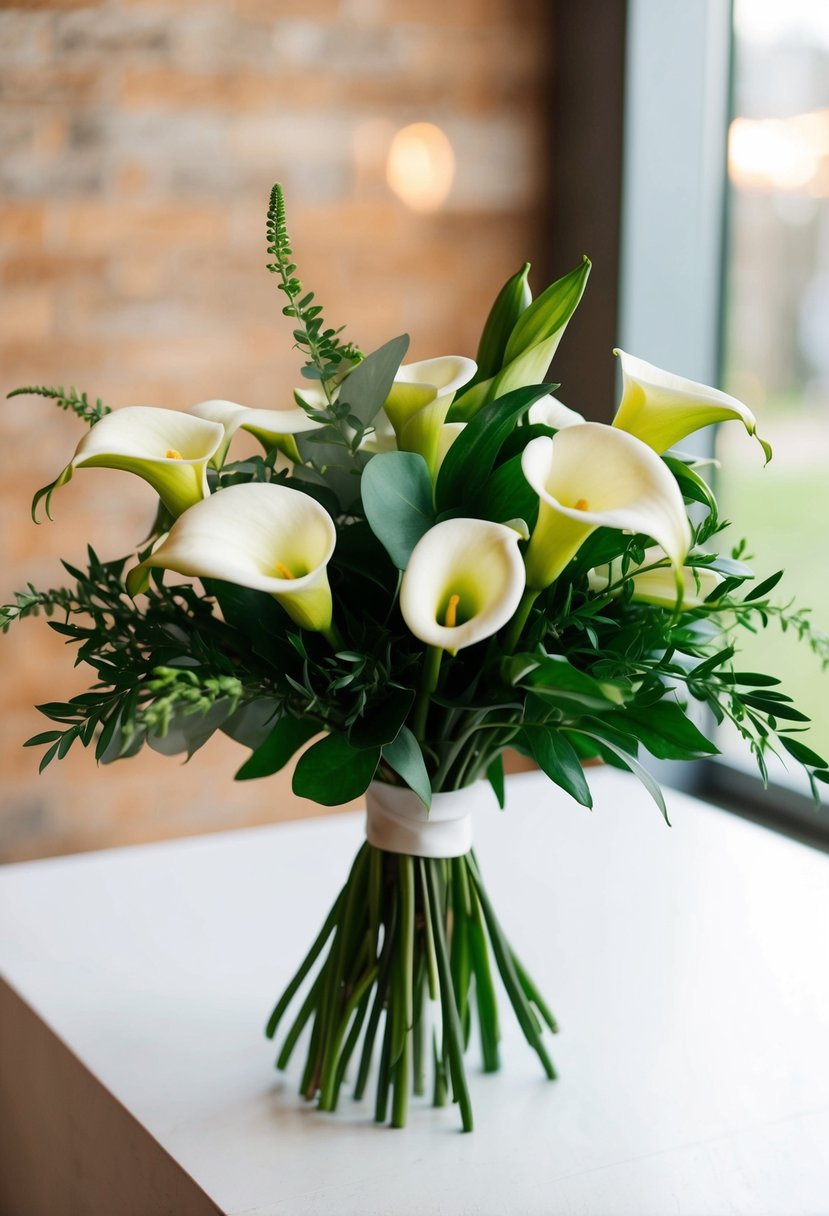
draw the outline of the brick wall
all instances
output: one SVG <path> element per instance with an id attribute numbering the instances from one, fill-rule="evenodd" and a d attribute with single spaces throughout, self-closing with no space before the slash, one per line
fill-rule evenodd
<path id="1" fill-rule="evenodd" d="M 548 134 L 544 118 L 551 57 L 544 0 L 385 0 L 234 0 L 112 0 L 108 3 L 35 0 L 0 8 L 0 390 L 26 383 L 73 383 L 113 405 L 148 404 L 182 408 L 207 397 L 224 397 L 257 407 L 287 407 L 298 366 L 274 283 L 264 269 L 264 218 L 271 182 L 284 182 L 300 274 L 326 306 L 326 315 L 368 350 L 404 329 L 412 333 L 411 358 L 451 352 L 472 354 L 489 302 L 503 279 L 526 258 L 543 261 Z M 232 742 L 217 738 L 188 766 L 150 754 L 99 771 L 83 751 L 37 777 L 37 755 L 19 744 L 45 725 L 31 703 L 66 697 L 86 686 L 61 640 L 38 621 L 29 621 L 0 639 L 0 854 L 20 858 L 262 822 L 317 810 L 292 798 L 285 780 L 235 786 L 230 779 L 243 754 Z M 34 397 L 0 405 L 0 600 L 28 581 L 53 585 L 60 579 L 59 557 L 79 561 L 89 540 L 104 558 L 129 552 L 153 511 L 152 492 L 134 477 L 101 471 L 82 472 L 55 500 L 56 523 L 35 528 L 28 519 L 30 496 L 67 462 L 82 426 Z M 457 159 L 456 181 L 444 208 L 433 214 L 414 214 L 392 195 L 383 176 L 388 143 L 396 128 L 417 120 L 437 123 L 449 135 Z"/>

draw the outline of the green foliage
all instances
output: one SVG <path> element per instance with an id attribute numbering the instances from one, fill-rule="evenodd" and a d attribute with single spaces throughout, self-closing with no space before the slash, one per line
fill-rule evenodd
<path id="1" fill-rule="evenodd" d="M 342 328 L 335 330 L 325 326 L 321 306 L 315 302 L 314 292 L 305 292 L 298 277 L 286 223 L 284 196 L 281 186 L 276 183 L 272 188 L 267 220 L 268 253 L 275 259 L 266 268 L 280 278 L 279 288 L 289 300 L 283 309 L 283 314 L 297 322 L 293 334 L 296 345 L 306 356 L 304 375 L 309 379 L 319 381 L 330 401 L 331 388 L 361 357 L 356 348 L 339 340 Z"/>
<path id="2" fill-rule="evenodd" d="M 637 601 L 632 574 L 642 569 L 650 539 L 600 527 L 588 538 L 555 584 L 538 595 L 500 634 L 436 661 L 406 627 L 399 609 L 400 581 L 414 546 L 437 521 L 457 516 L 534 524 L 539 505 L 521 470 L 522 452 L 532 438 L 555 431 L 525 421 L 528 408 L 552 388 L 539 383 L 583 292 L 590 266 L 586 260 L 530 303 L 526 265 L 506 283 L 493 306 L 481 341 L 479 374 L 457 397 L 448 417 L 469 420 L 443 460 L 435 485 L 422 455 L 397 450 L 373 455 L 366 446 L 408 347 L 408 336 L 396 337 L 365 358 L 325 324 L 320 307 L 297 278 L 281 188 L 274 186 L 268 218 L 268 246 L 311 387 L 297 399 L 318 427 L 295 437 L 300 462 L 285 472 L 273 451 L 209 470 L 211 494 L 249 481 L 287 485 L 317 499 L 337 523 L 337 545 L 327 569 L 335 610 L 334 644 L 298 628 L 271 595 L 207 578 L 200 588 L 152 578 L 147 595 L 131 600 L 124 581 L 129 559 L 103 563 L 90 549 L 86 570 L 66 565 L 73 586 L 42 592 L 30 585 L 0 610 L 0 632 L 23 617 L 44 613 L 95 674 L 89 692 L 38 707 L 53 727 L 28 742 L 44 748 L 42 768 L 80 742 L 104 762 L 131 755 L 143 746 L 190 755 L 220 729 L 252 751 L 236 775 L 241 781 L 267 776 L 281 768 L 317 734 L 324 735 L 299 758 L 295 778 L 296 792 L 330 806 L 360 794 L 375 775 L 410 786 L 428 806 L 432 791 L 459 788 L 485 775 L 503 804 L 503 749 L 511 745 L 534 758 L 549 778 L 587 807 L 591 797 L 580 761 L 593 756 L 637 773 L 664 812 L 664 801 L 639 754 L 688 761 L 717 752 L 696 712 L 701 705 L 715 723 L 731 722 L 766 775 L 769 754 L 803 766 L 814 791 L 829 778 L 829 764 L 800 738 L 809 720 L 770 674 L 743 670 L 738 658 L 739 635 L 777 625 L 799 638 L 825 667 L 829 664 L 829 640 L 812 626 L 808 612 L 774 600 L 781 573 L 755 583 L 742 542 L 724 556 L 712 550 L 727 525 L 695 459 L 675 453 L 663 458 L 694 514 L 694 543 L 685 566 L 722 576 L 704 603 L 680 610 Z M 93 426 L 108 410 L 75 389 L 17 389 L 44 395 Z M 611 563 L 614 582 L 593 591 L 590 573 Z M 170 528 L 172 521 L 159 515 L 147 545 Z M 667 558 L 655 558 L 646 569 L 667 568 Z"/>
<path id="3" fill-rule="evenodd" d="M 373 532 L 384 546 L 396 567 L 401 570 L 405 569 L 412 551 L 419 540 L 435 523 L 432 483 L 426 463 L 422 456 L 415 453 L 393 451 L 377 455 L 367 466 L 361 484 L 363 509 Z"/>
<path id="4" fill-rule="evenodd" d="M 13 390 L 7 394 L 7 398 L 25 395 L 37 395 L 52 400 L 60 409 L 71 412 L 91 427 L 112 411 L 102 402 L 101 398 L 96 398 L 95 403 L 91 403 L 86 392 L 79 394 L 77 389 L 70 386 L 68 391 L 62 386 L 25 386 Z"/>

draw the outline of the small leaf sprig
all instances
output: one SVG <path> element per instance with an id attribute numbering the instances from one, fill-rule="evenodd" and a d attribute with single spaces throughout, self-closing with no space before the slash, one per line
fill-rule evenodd
<path id="1" fill-rule="evenodd" d="M 279 288 L 287 297 L 288 303 L 283 309 L 283 314 L 297 322 L 293 334 L 296 345 L 306 355 L 306 363 L 301 374 L 307 379 L 319 381 L 330 406 L 333 401 L 333 390 L 341 379 L 362 356 L 358 350 L 350 344 L 341 342 L 339 336 L 344 327 L 335 330 L 325 326 L 321 304 L 315 303 L 314 292 L 305 292 L 297 273 L 286 222 L 284 195 L 281 185 L 277 183 L 272 188 L 267 219 L 268 251 L 275 260 L 267 265 L 267 270 L 280 276 Z"/>
<path id="2" fill-rule="evenodd" d="M 80 393 L 73 385 L 67 390 L 62 386 L 23 386 L 10 391 L 7 395 L 8 399 L 18 396 L 35 395 L 50 399 L 61 409 L 73 413 L 82 421 L 91 427 L 111 412 L 111 408 L 103 403 L 99 396 L 93 404 L 85 391 Z"/>

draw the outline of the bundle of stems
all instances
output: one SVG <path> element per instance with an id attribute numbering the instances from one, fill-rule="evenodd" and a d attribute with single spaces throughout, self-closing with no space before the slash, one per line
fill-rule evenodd
<path id="1" fill-rule="evenodd" d="M 524 1035 L 537 1054 L 548 1079 L 557 1076 L 543 1040 L 544 1026 L 556 1033 L 556 1020 L 507 940 L 484 887 L 473 851 L 453 859 L 433 859 L 386 852 L 365 843 L 359 850 L 348 877 L 314 943 L 274 1009 L 265 1032 L 273 1039 L 281 1020 L 328 946 L 278 1054 L 276 1066 L 284 1071 L 308 1022 L 311 1030 L 299 1093 L 325 1111 L 336 1110 L 349 1065 L 362 1040 L 352 1096 L 358 1100 L 365 1095 L 377 1040 L 380 1044 L 375 1103 L 375 1121 L 405 1127 L 410 1094 L 426 1095 L 428 1059 L 432 1059 L 432 1104 L 442 1107 L 450 1098 L 458 1104 L 463 1130 L 472 1131 L 473 1115 L 463 1059 L 476 1010 L 484 1073 L 499 1069 L 499 1019 L 491 956 Z"/>

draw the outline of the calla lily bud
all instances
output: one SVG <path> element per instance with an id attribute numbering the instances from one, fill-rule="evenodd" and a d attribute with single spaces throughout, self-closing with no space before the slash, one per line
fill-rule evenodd
<path id="1" fill-rule="evenodd" d="M 529 442 L 522 457 L 523 474 L 540 499 L 539 517 L 525 555 L 528 587 L 535 589 L 545 588 L 557 578 L 585 540 L 599 526 L 643 533 L 658 542 L 678 569 L 691 545 L 691 533 L 680 489 L 665 465 L 646 445 L 623 432 L 598 423 L 587 423 L 562 430 L 554 438 L 543 436 Z"/>
<path id="2" fill-rule="evenodd" d="M 632 599 L 670 609 L 677 607 L 677 591 L 676 572 L 664 564 L 668 559 L 661 549 L 652 547 L 645 550 L 643 563 L 629 566 L 624 577 L 633 583 Z M 723 580 L 718 572 L 707 567 L 684 567 L 679 571 L 682 582 L 682 596 L 679 611 L 688 611 L 701 605 Z M 610 595 L 622 594 L 622 564 L 620 559 L 587 572 L 590 590 L 600 593 L 610 588 Z"/>
<path id="3" fill-rule="evenodd" d="M 530 408 L 527 415 L 527 419 L 530 424 L 541 424 L 557 430 L 584 423 L 586 419 L 581 414 L 565 405 L 551 394 L 535 402 Z"/>
<path id="4" fill-rule="evenodd" d="M 151 484 L 170 513 L 175 517 L 209 494 L 206 471 L 223 440 L 223 427 L 217 422 L 204 420 L 185 413 L 153 407 L 134 406 L 116 410 L 102 418 L 81 440 L 71 461 L 52 485 L 38 492 L 33 503 L 33 515 L 41 498 L 45 497 L 47 514 L 52 491 L 70 481 L 76 469 L 99 467 L 122 470 L 136 474 Z"/>
<path id="5" fill-rule="evenodd" d="M 313 498 L 287 486 L 265 483 L 245 483 L 224 489 L 188 510 L 178 519 L 163 542 L 143 563 L 130 572 L 126 585 L 133 596 L 146 588 L 150 568 L 169 569 L 188 576 L 216 579 L 272 594 L 299 626 L 328 635 L 332 622 L 332 601 L 326 568 L 336 544 L 336 532 L 332 517 Z"/>
<path id="6" fill-rule="evenodd" d="M 757 439 L 764 451 L 766 462 L 771 459 L 772 447 L 757 434 L 755 416 L 749 408 L 732 396 L 703 384 L 685 379 L 617 349 L 613 351 L 620 359 L 623 378 L 622 398 L 612 425 L 635 436 L 658 453 L 664 452 L 686 436 L 707 425 L 734 419 L 742 421 L 748 433 Z"/>
<path id="7" fill-rule="evenodd" d="M 450 421 L 468 421 L 486 404 L 517 388 L 542 383 L 568 323 L 581 299 L 592 265 L 586 256 L 578 267 L 551 285 L 518 316 L 503 353 L 501 369 L 489 379 L 480 381 L 460 395 L 452 410 Z"/>
<path id="8" fill-rule="evenodd" d="M 483 520 L 456 518 L 441 522 L 424 534 L 413 550 L 401 584 L 400 607 L 407 626 L 416 637 L 428 645 L 454 653 L 494 635 L 515 613 L 525 588 L 525 572 L 518 546 L 520 537 L 511 527 Z"/>

